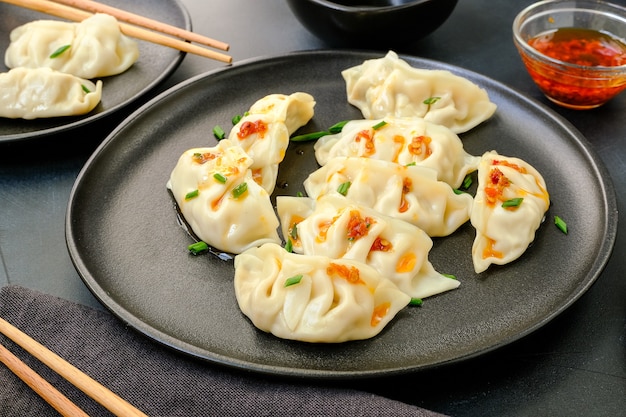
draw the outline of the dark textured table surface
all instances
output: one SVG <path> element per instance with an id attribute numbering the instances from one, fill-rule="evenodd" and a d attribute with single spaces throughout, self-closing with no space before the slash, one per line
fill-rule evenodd
<path id="1" fill-rule="evenodd" d="M 613 253 L 597 282 L 568 309 L 541 329 L 512 344 L 480 357 L 442 368 L 388 379 L 362 380 L 346 384 L 454 416 L 477 416 L 584 415 L 611 416 L 624 415 L 626 408 L 626 290 L 626 243 L 623 232 L 626 219 L 620 210 L 617 240 Z M 103 308 L 84 285 L 71 263 L 65 244 L 65 213 L 70 191 L 78 172 L 96 147 L 132 109 L 128 109 L 99 123 L 62 136 L 0 144 L 0 285 L 17 284 L 98 308 Z M 433 34 L 410 47 L 395 49 L 401 53 L 442 61 L 486 75 L 538 100 L 567 119 L 587 138 L 606 166 L 616 189 L 618 208 L 626 204 L 626 93 L 597 110 L 579 112 L 558 108 L 542 97 L 525 72 L 512 42 L 511 23 L 516 13 L 531 1 L 461 0 L 448 21 Z M 217 0 L 209 3 L 199 0 L 182 0 L 190 13 L 195 31 L 229 42 L 234 61 L 301 50 L 329 48 L 297 23 L 286 3 L 280 0 L 263 1 Z M 153 95 L 188 78 L 224 65 L 194 56 L 187 56 L 172 77 L 154 91 Z M 556 267 L 568 259 L 555 260 Z"/>

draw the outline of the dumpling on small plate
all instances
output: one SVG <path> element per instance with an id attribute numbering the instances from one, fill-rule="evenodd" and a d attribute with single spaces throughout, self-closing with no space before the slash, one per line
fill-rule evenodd
<path id="1" fill-rule="evenodd" d="M 102 94 L 102 81 L 93 82 L 68 74 L 63 73 L 47 68 L 16 68 L 0 75 L 0 117 L 30 119 L 80 115 L 88 113 L 96 107 L 100 102 Z"/>
<path id="2" fill-rule="evenodd" d="M 273 94 L 266 96 L 255 102 L 237 124 L 231 130 L 228 138 L 234 143 L 242 147 L 254 161 L 250 167 L 256 180 L 270 195 L 273 191 L 277 178 L 279 165 L 284 158 L 291 134 L 300 127 L 306 124 L 313 117 L 315 102 L 313 97 L 309 93 L 297 92 L 289 95 L 279 94 Z"/>
<path id="3" fill-rule="evenodd" d="M 520 158 L 503 156 L 494 151 L 483 154 L 478 171 L 478 187 L 474 202 L 470 220 L 477 232 L 472 249 L 472 256 L 475 272 L 480 273 L 488 269 L 491 264 L 503 265 L 518 259 L 533 241 L 537 230 L 543 221 L 550 204 L 550 199 L 543 176 L 532 166 Z"/>
<path id="4" fill-rule="evenodd" d="M 337 343 L 371 338 L 379 334 L 410 301 L 410 297 L 401 291 L 389 280 L 367 265 L 356 261 L 290 253 L 277 244 L 268 243 L 248 250 L 236 256 L 234 262 L 235 267 L 234 288 L 239 307 L 257 328 L 281 338 L 306 342 Z"/>
<path id="5" fill-rule="evenodd" d="M 281 196 L 277 197 L 277 210 L 281 224 L 283 237 L 289 240 L 292 250 L 297 253 L 355 260 L 362 262 L 372 267 L 396 284 L 398 288 L 413 298 L 424 298 L 460 287 L 460 281 L 445 276 L 436 271 L 428 258 L 433 242 L 425 232 L 410 223 L 384 215 L 370 208 L 362 207 L 339 195 L 328 194 L 316 200 L 310 198 Z"/>
<path id="6" fill-rule="evenodd" d="M 332 159 L 324 166 L 310 174 L 304 182 L 304 187 L 309 197 L 316 199 L 327 194 L 341 194 L 360 205 L 372 208 L 385 215 L 406 221 L 422 229 L 431 237 L 448 236 L 469 220 L 473 200 L 472 196 L 466 193 L 457 194 L 450 185 L 438 180 L 436 171 L 430 168 L 419 166 L 408 166 L 386 161 L 359 157 L 337 157 Z"/>
<path id="7" fill-rule="evenodd" d="M 366 60 L 361 64 L 343 71 L 342 75 L 346 83 L 347 98 L 350 103 L 360 109 L 365 119 L 378 119 L 390 116 L 401 117 L 421 117 L 432 123 L 444 125 L 456 133 L 466 132 L 491 117 L 494 113 L 497 106 L 490 100 L 486 91 L 466 78 L 458 76 L 446 70 L 430 70 L 411 67 L 407 62 L 399 58 L 395 52 L 389 51 L 384 58 Z"/>
<path id="8" fill-rule="evenodd" d="M 228 140 L 222 140 L 215 147 L 205 148 L 194 148 L 187 150 L 181 155 L 168 180 L 167 187 L 172 193 L 185 220 L 197 237 L 217 249 L 236 254 L 267 242 L 280 243 L 278 232 L 279 223 L 267 192 L 253 180 L 249 167 L 253 160 L 238 146 L 234 145 Z"/>
<path id="9" fill-rule="evenodd" d="M 431 168 L 437 172 L 437 178 L 456 188 L 460 186 L 467 174 L 477 169 L 480 157 L 471 155 L 464 150 L 462 140 L 453 132 L 444 126 L 432 123 L 420 118 L 398 118 L 390 116 L 383 119 L 350 121 L 345 125 L 340 133 L 321 137 L 314 145 L 316 161 L 323 166 L 331 159 L 338 156 L 363 157 L 394 162 L 403 165 L 414 164 Z"/>
<path id="10" fill-rule="evenodd" d="M 96 14 L 79 23 L 50 20 L 36 20 L 15 28 L 10 35 L 11 42 L 5 53 L 5 63 L 8 68 L 27 67 L 32 68 L 47 67 L 83 78 L 90 79 L 120 74 L 128 69 L 137 61 L 139 54 L 137 42 L 122 33 L 118 21 L 112 16 L 105 14 Z"/>

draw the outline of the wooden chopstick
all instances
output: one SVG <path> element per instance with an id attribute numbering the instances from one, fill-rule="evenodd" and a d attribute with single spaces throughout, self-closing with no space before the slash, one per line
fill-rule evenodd
<path id="1" fill-rule="evenodd" d="M 116 416 L 138 416 L 147 417 L 144 413 L 139 410 L 113 392 L 96 381 L 27 335 L 0 317 L 0 332 L 13 341 L 86 394 L 106 408 Z"/>
<path id="2" fill-rule="evenodd" d="M 70 416 L 89 417 L 86 413 L 72 402 L 64 395 L 3 346 L 0 344 L 0 362 L 4 363 L 9 369 L 23 381 L 57 411 L 63 416 Z"/>
<path id="3" fill-rule="evenodd" d="M 227 63 L 231 63 L 233 58 L 228 55 L 214 51 L 155 32 L 135 26 L 123 23 L 119 23 L 121 32 L 129 36 L 182 51 Z M 2 2 L 11 4 L 73 21 L 81 21 L 91 16 L 92 13 L 47 0 L 0 0 Z"/>
<path id="4" fill-rule="evenodd" d="M 229 45 L 221 41 L 206 37 L 196 33 L 192 32 L 139 15 L 90 0 L 52 0 L 52 1 L 79 9 L 89 11 L 95 13 L 105 13 L 115 17 L 117 20 L 140 26 L 159 32 L 165 33 L 186 40 L 198 43 L 225 51 L 229 51 Z"/>

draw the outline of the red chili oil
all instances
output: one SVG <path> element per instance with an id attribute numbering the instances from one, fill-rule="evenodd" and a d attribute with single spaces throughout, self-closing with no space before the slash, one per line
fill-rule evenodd
<path id="1" fill-rule="evenodd" d="M 569 28 L 560 28 L 556 30 L 543 33 L 529 40 L 528 44 L 538 51 L 547 56 L 586 68 L 567 68 L 566 72 L 547 68 L 537 63 L 526 62 L 530 75 L 548 97 L 560 103 L 573 108 L 592 108 L 602 104 L 626 88 L 626 75 L 591 79 L 595 67 L 614 67 L 626 65 L 626 43 L 606 33 L 591 29 Z"/>

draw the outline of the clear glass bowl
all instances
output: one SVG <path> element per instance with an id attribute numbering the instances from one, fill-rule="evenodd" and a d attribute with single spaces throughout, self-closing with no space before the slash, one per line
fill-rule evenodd
<path id="1" fill-rule="evenodd" d="M 529 41 L 539 35 L 565 28 L 588 29 L 605 33 L 626 46 L 626 8 L 621 6 L 601 1 L 587 0 L 547 0 L 535 3 L 521 11 L 514 20 L 513 27 L 514 42 L 531 77 L 547 98 L 562 106 L 575 109 L 588 109 L 600 106 L 618 94 L 626 88 L 626 57 L 618 66 L 583 65 L 567 62 L 545 55 L 529 45 Z"/>

